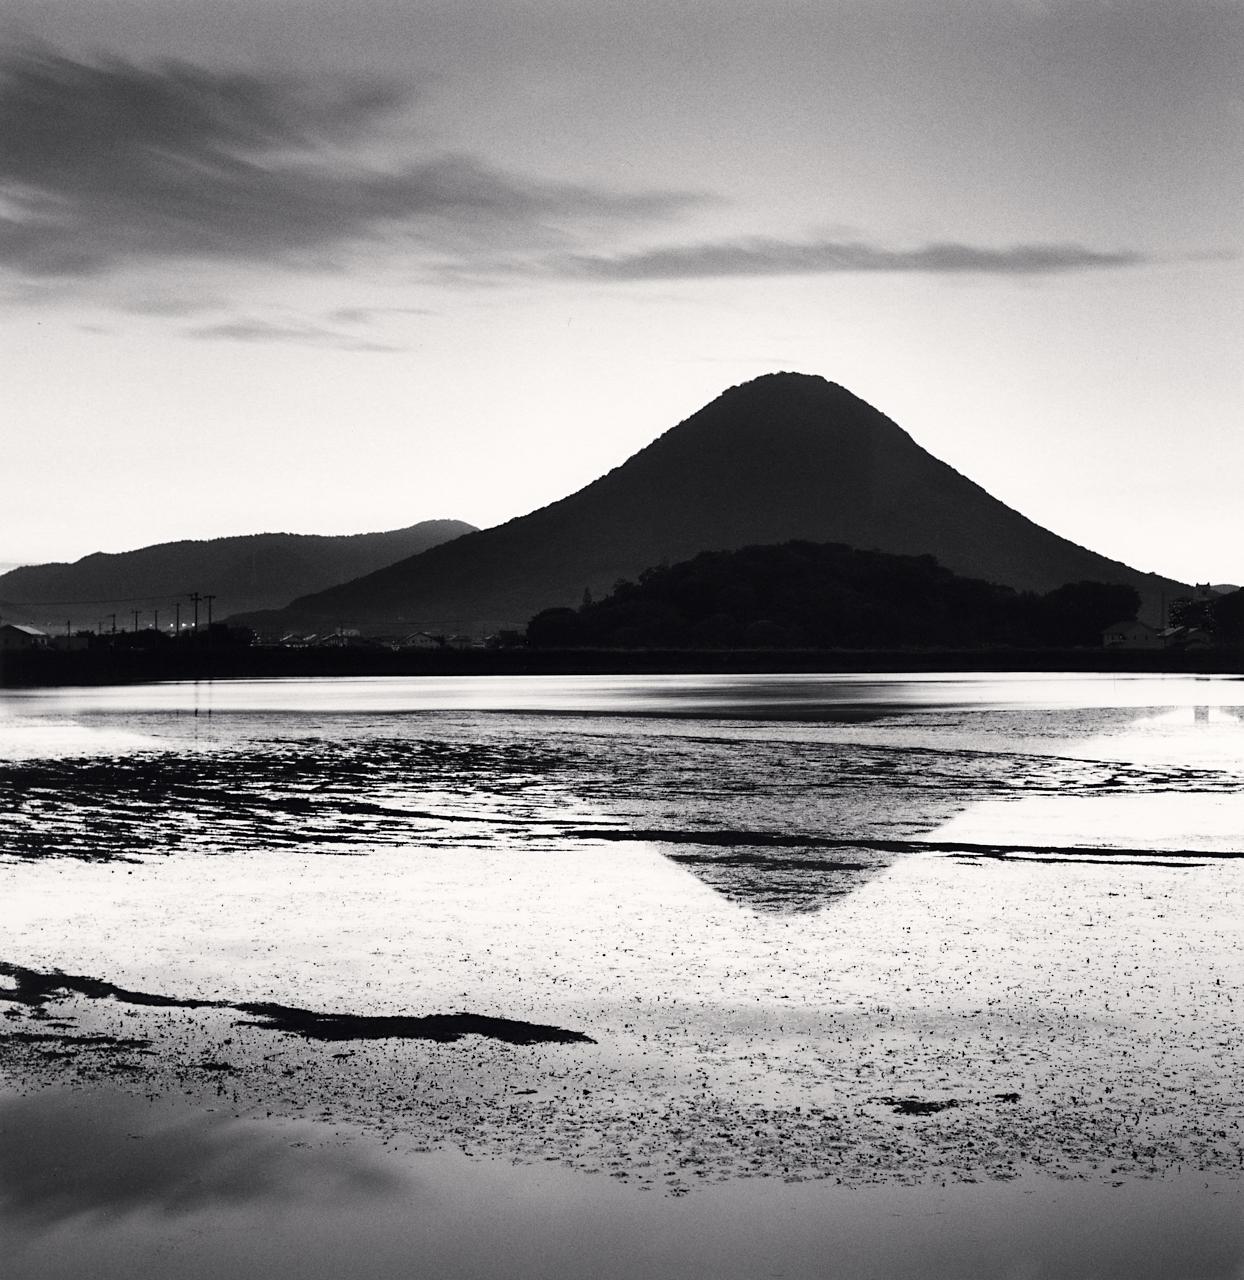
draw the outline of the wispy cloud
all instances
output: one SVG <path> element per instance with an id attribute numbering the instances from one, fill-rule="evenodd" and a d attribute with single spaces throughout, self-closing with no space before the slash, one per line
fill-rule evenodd
<path id="1" fill-rule="evenodd" d="M 142 294 L 124 297 L 116 304 L 118 309 L 129 314 L 159 318 L 178 318 L 218 310 L 223 304 L 219 298 L 201 295 L 159 294 Z"/>
<path id="2" fill-rule="evenodd" d="M 1153 260 L 1135 250 L 1101 250 L 1074 243 L 1032 243 L 996 248 L 950 241 L 930 243 L 916 248 L 894 249 L 854 240 L 789 240 L 753 237 L 740 239 L 659 248 L 615 256 L 566 255 L 556 259 L 552 267 L 561 274 L 611 280 L 667 280 L 747 276 L 807 275 L 839 273 L 885 273 L 1033 275 L 1135 267 Z"/>
<path id="3" fill-rule="evenodd" d="M 393 352 L 407 349 L 400 345 L 365 339 L 333 329 L 314 324 L 295 321 L 277 322 L 260 319 L 238 318 L 190 328 L 183 331 L 185 336 L 200 340 L 222 340 L 249 343 L 298 343 L 361 352 Z"/>
<path id="4" fill-rule="evenodd" d="M 368 325 L 378 320 L 393 316 L 411 315 L 426 316 L 437 314 L 434 309 L 418 307 L 381 306 L 350 306 L 337 308 L 327 314 L 327 318 L 331 322 L 350 325 Z"/>
<path id="5" fill-rule="evenodd" d="M 50 52 L 22 51 L 0 62 L 0 264 L 31 277 L 81 278 L 129 264 L 188 258 L 269 263 L 336 260 L 349 249 L 369 242 L 448 254 L 556 246 L 567 229 L 606 221 L 624 223 L 669 217 L 696 199 L 687 193 L 612 191 L 509 174 L 467 156 L 391 154 L 394 115 L 414 102 L 413 92 L 388 82 L 354 77 L 298 77 L 214 71 L 182 63 L 142 66 L 120 60 L 82 62 Z M 361 160 L 388 147 L 389 160 Z"/>

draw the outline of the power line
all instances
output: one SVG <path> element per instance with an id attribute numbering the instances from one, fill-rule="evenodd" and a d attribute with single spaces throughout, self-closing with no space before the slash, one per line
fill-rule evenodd
<path id="1" fill-rule="evenodd" d="M 0 599 L 0 606 L 17 609 L 73 605 L 89 605 L 135 603 L 139 602 L 174 601 L 186 598 L 192 593 L 184 592 L 176 594 L 153 594 L 131 597 L 110 596 L 105 598 L 89 599 L 38 601 L 19 601 Z"/>

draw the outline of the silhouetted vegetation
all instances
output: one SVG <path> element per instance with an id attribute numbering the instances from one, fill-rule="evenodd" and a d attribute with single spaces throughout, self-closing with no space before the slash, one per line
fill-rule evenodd
<path id="1" fill-rule="evenodd" d="M 1213 634 L 1218 643 L 1236 645 L 1244 644 L 1244 588 L 1218 597 L 1211 603 L 1212 614 L 1211 621 Z"/>
<path id="2" fill-rule="evenodd" d="M 586 599 L 578 609 L 556 608 L 538 613 L 528 625 L 528 644 L 548 648 L 826 648 L 1052 646 L 1100 645 L 1103 628 L 1136 615 L 1141 599 L 1131 586 L 1077 581 L 1041 595 L 956 575 L 929 556 L 902 556 L 854 549 L 841 544 L 795 541 L 773 546 L 752 546 L 729 552 L 706 552 L 686 562 L 644 570 L 637 582 L 619 581 L 604 600 Z"/>
<path id="3" fill-rule="evenodd" d="M 1244 642 L 1244 589 L 1217 595 L 1199 591 L 1197 597 L 1175 599 L 1169 610 L 1169 622 L 1174 626 L 1199 629 L 1212 637 L 1215 643 L 1226 645 L 1238 645 Z"/>

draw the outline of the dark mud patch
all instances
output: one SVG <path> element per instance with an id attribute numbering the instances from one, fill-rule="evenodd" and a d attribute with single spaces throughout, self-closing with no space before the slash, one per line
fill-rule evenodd
<path id="1" fill-rule="evenodd" d="M 0 761 L 0 849 L 17 858 L 74 857 L 85 861 L 126 862 L 145 855 L 197 851 L 294 848 L 339 853 L 373 846 L 456 840 L 461 827 L 496 826 L 501 832 L 526 834 L 553 820 L 561 790 L 550 779 L 562 766 L 559 756 L 535 745 L 426 742 L 386 739 L 366 742 L 311 739 L 251 744 L 246 751 L 148 752 L 129 758 L 71 758 Z M 499 815 L 480 796 L 508 804 L 513 812 Z M 434 805 L 410 804 L 419 795 L 439 798 Z"/>
<path id="2" fill-rule="evenodd" d="M 18 1032 L 0 1033 L 0 1039 L 23 1043 L 50 1043 L 59 1046 L 68 1046 L 107 1051 L 121 1051 L 146 1050 L 151 1046 L 151 1040 L 142 1038 L 118 1037 L 100 1034 L 75 1035 L 70 1034 Z"/>
<path id="3" fill-rule="evenodd" d="M 230 1007 L 227 1002 L 196 999 L 185 999 L 153 993 L 133 991 L 96 978 L 53 971 L 46 973 L 0 961 L 0 974 L 13 980 L 14 986 L 8 989 L 0 988 L 0 1000 L 39 1008 L 68 994 L 78 994 L 93 999 L 111 999 L 131 1005 L 167 1008 L 195 1008 Z"/>
<path id="4" fill-rule="evenodd" d="M 1097 846 L 1048 846 L 1032 844 L 1016 845 L 991 845 L 955 842 L 915 841 L 912 846 L 946 854 L 959 859 L 987 859 L 999 861 L 1065 863 L 1070 862 L 1093 863 L 1108 865 L 1159 866 L 1186 869 L 1202 867 L 1207 864 L 1193 859 L 1230 860 L 1244 857 L 1244 850 L 1183 850 L 1116 848 Z"/>
<path id="5" fill-rule="evenodd" d="M 199 1009 L 228 1009 L 250 1016 L 245 1023 L 307 1038 L 328 1041 L 392 1039 L 417 1039 L 449 1044 L 469 1035 L 476 1035 L 516 1045 L 551 1043 L 596 1043 L 586 1034 L 552 1026 L 464 1012 L 418 1016 L 323 1013 L 267 1002 L 239 1002 L 175 997 L 131 990 L 100 979 L 54 971 L 46 973 L 0 961 L 0 974 L 12 979 L 14 987 L 0 990 L 0 999 L 37 1008 L 71 994 L 147 1007 Z M 52 1040 L 62 1044 L 109 1041 L 112 1037 L 78 1037 L 16 1032 L 6 1038 Z M 203 1069 L 223 1069 L 219 1064 L 199 1064 Z M 144 1047 L 143 1041 L 126 1047 Z"/>
<path id="6" fill-rule="evenodd" d="M 984 856 L 994 861 L 1046 864 L 1076 863 L 1094 865 L 1158 867 L 1188 870 L 1203 868 L 1206 864 L 1185 859 L 1177 861 L 1137 858 L 1119 858 L 1108 856 L 1071 856 L 1059 855 L 1041 856 L 1030 854 L 964 854 L 955 856 L 974 861 Z"/>
<path id="7" fill-rule="evenodd" d="M 926 1099 L 911 1097 L 883 1096 L 874 1101 L 889 1107 L 897 1114 L 908 1116 L 927 1116 L 954 1109 L 982 1105 L 979 1100 L 966 1100 L 954 1098 L 936 1099 Z M 988 1101 L 1017 1106 L 1021 1100 L 1021 1093 L 1013 1091 L 994 1093 Z"/>
<path id="8" fill-rule="evenodd" d="M 925 1116 L 960 1107 L 961 1103 L 955 1098 L 928 1100 L 908 1097 L 904 1098 L 889 1096 L 878 1099 L 879 1102 L 891 1107 L 895 1113 L 908 1116 Z"/>
<path id="9" fill-rule="evenodd" d="M 382 1039 L 386 1038 L 427 1040 L 442 1043 L 454 1042 L 468 1035 L 478 1035 L 516 1045 L 529 1045 L 541 1043 L 596 1043 L 585 1034 L 552 1026 L 468 1013 L 445 1014 L 422 1016 L 367 1016 L 344 1014 L 324 1014 L 270 1003 L 237 1005 L 232 1007 L 255 1016 L 251 1025 L 263 1026 L 312 1039 L 329 1041 Z"/>

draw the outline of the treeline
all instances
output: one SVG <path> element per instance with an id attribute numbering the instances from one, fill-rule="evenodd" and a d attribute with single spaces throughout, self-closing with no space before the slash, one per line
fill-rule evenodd
<path id="1" fill-rule="evenodd" d="M 1217 644 L 1234 646 L 1244 644 L 1244 588 L 1209 598 L 1180 599 L 1174 602 L 1170 610 L 1172 624 L 1200 629 L 1208 633 Z"/>
<path id="2" fill-rule="evenodd" d="M 1074 582 L 1041 595 L 954 574 L 930 556 L 904 556 L 854 549 L 841 544 L 798 541 L 697 555 L 693 560 L 646 569 L 637 582 L 619 581 L 607 597 L 595 602 L 587 592 L 579 609 L 558 608 L 541 611 L 527 626 L 528 645 L 540 648 L 831 648 L 944 647 L 948 648 L 1097 646 L 1107 625 L 1135 617 L 1141 601 L 1133 587 L 1095 582 Z"/>

